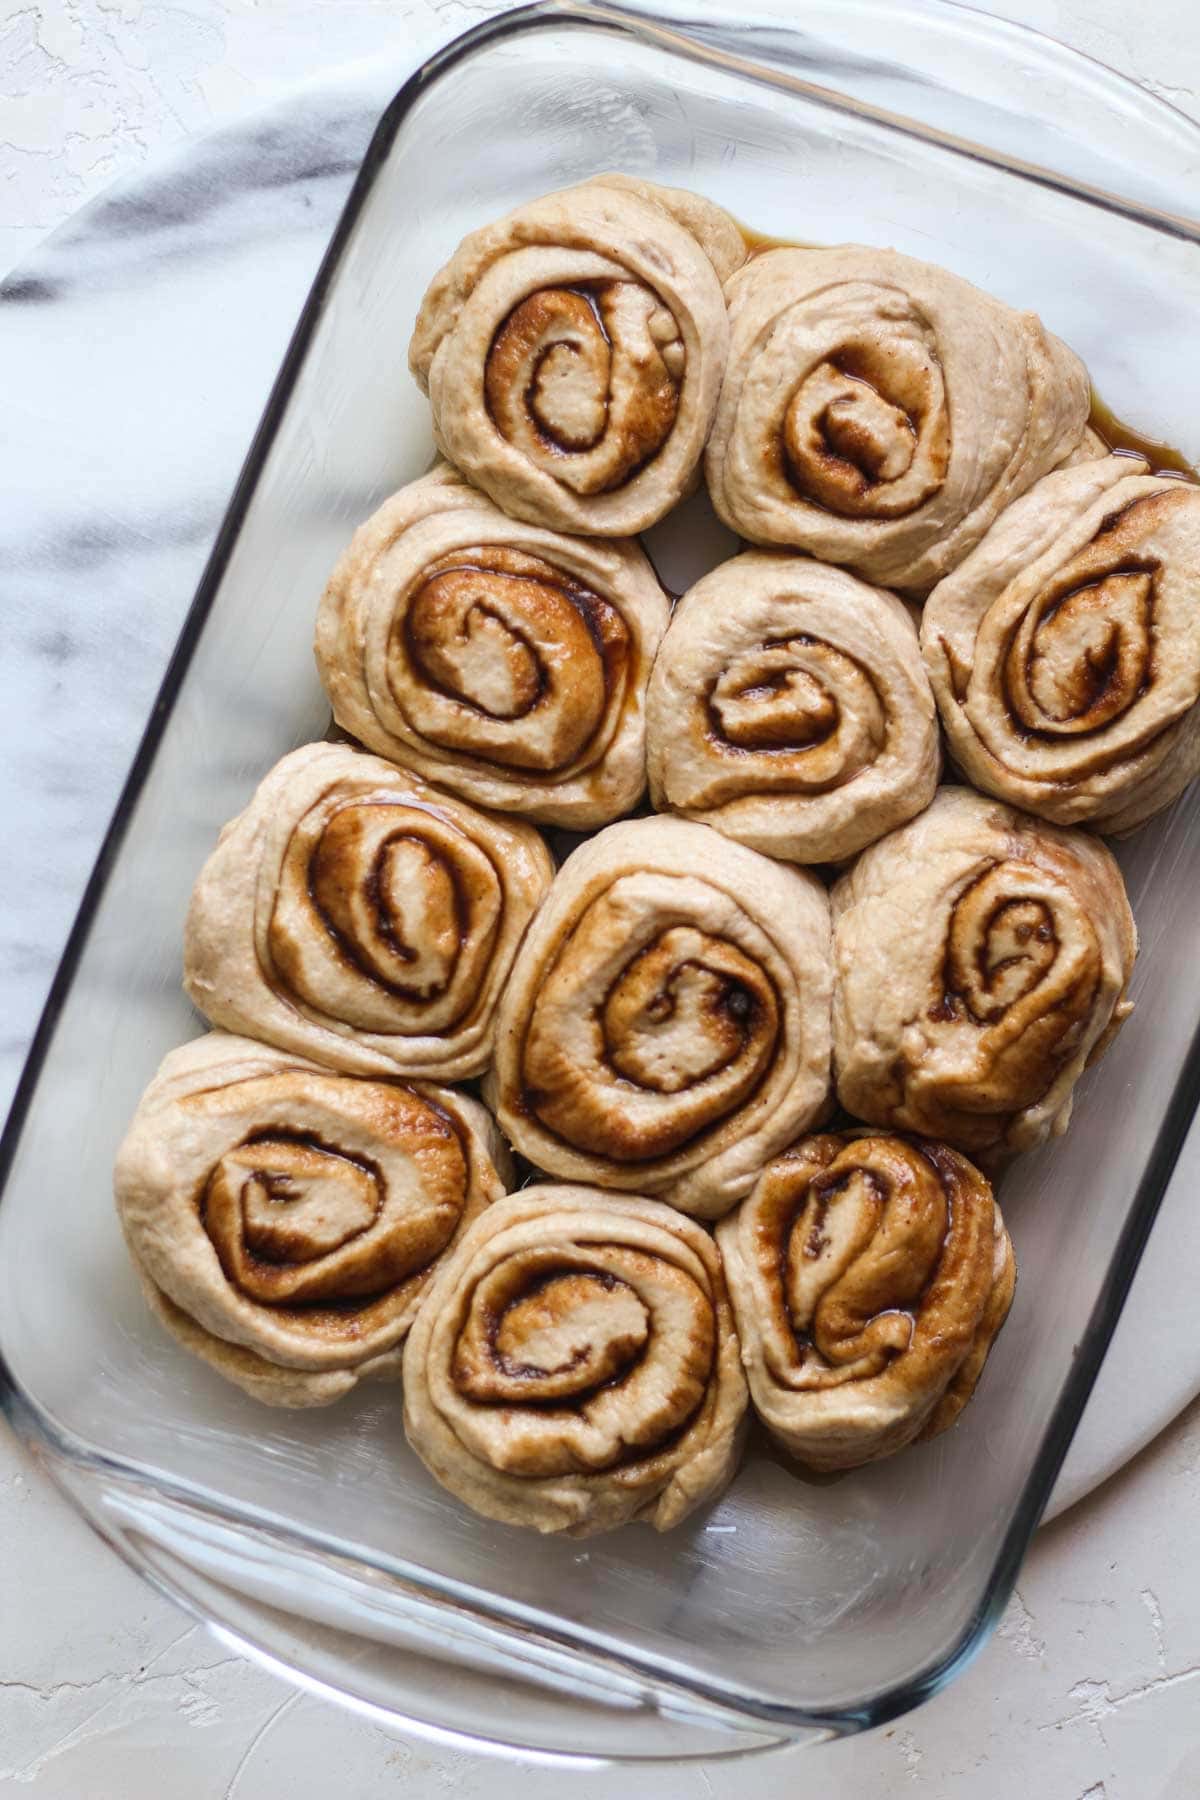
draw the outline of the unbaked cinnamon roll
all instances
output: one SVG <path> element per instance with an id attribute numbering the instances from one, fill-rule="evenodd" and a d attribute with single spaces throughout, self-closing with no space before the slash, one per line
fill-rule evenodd
<path id="1" fill-rule="evenodd" d="M 650 817 L 608 827 L 566 861 L 522 946 L 501 1003 L 494 1064 L 485 1090 L 514 1144 L 537 1166 L 555 1175 L 657 1196 L 698 1217 L 718 1217 L 747 1191 L 762 1163 L 820 1115 L 828 1100 L 830 973 L 828 906 L 823 888 L 806 872 L 783 867 L 695 822 Z"/>
<path id="2" fill-rule="evenodd" d="M 1171 804 L 1200 770 L 1200 486 L 1153 476 L 1139 460 L 1115 454 L 1049 475 L 998 519 L 971 556 L 933 591 L 925 610 L 921 638 L 947 734 L 963 771 L 980 787 L 1058 823 L 1088 823 L 1109 832 L 1126 832 Z"/>
<path id="3" fill-rule="evenodd" d="M 437 1480 L 484 1517 L 583 1537 L 641 1519 L 665 1531 L 723 1489 L 738 1463 L 747 1397 L 717 1246 L 703 1229 L 652 1200 L 549 1184 L 530 1187 L 487 1209 L 447 1258 L 409 1339 L 404 1360 L 404 1418 L 410 1443 Z"/>
<path id="4" fill-rule="evenodd" d="M 866 850 L 833 892 L 835 973 L 834 1054 L 839 1098 L 856 1117 L 941 1138 L 973 1154 L 1002 1155 L 1034 1147 L 1067 1127 L 1076 1079 L 1105 1050 L 1131 1008 L 1125 994 L 1136 952 L 1136 933 L 1120 872 L 1110 852 L 1090 835 L 1057 828 L 963 788 L 943 788 L 922 816 Z"/>
<path id="5" fill-rule="evenodd" d="M 359 529 L 330 580 L 317 618 L 317 663 L 339 724 L 369 748 L 482 805 L 575 829 L 596 826 L 633 809 L 644 789 L 644 697 L 651 664 L 669 616 L 669 603 L 643 553 L 633 541 L 575 538 L 513 521 L 445 467 L 395 494 Z"/>
<path id="6" fill-rule="evenodd" d="M 431 284 L 422 302 L 409 351 L 410 368 L 431 401 L 435 438 L 442 453 L 510 515 L 565 531 L 626 537 L 657 521 L 691 487 L 712 420 L 727 350 L 728 328 L 721 283 L 746 256 L 738 226 L 720 208 L 694 195 L 616 176 L 607 176 L 543 197 L 470 234 Z"/>
<path id="7" fill-rule="evenodd" d="M 1084 365 L 1031 314 L 1017 312 L 946 271 L 888 250 L 849 245 L 825 249 L 782 248 L 759 255 L 727 284 L 731 339 L 727 371 L 706 457 L 707 482 L 716 510 L 730 527 L 755 543 L 796 547 L 885 586 L 921 595 L 970 551 L 1004 507 L 1070 454 L 1088 427 L 1089 385 Z"/>
<path id="8" fill-rule="evenodd" d="M 940 766 L 937 714 L 910 613 L 895 596 L 812 560 L 759 553 L 736 556 L 700 580 L 679 603 L 661 647 L 647 698 L 647 756 L 655 807 L 699 819 L 756 850 L 797 863 L 842 860 L 924 808 L 934 795 Z"/>
<path id="9" fill-rule="evenodd" d="M 184 1345 L 257 1399 L 289 1407 L 317 1406 L 341 1397 L 366 1376 L 398 1376 L 401 1347 L 438 1259 L 485 1206 L 503 1196 L 507 1157 L 491 1119 L 478 1103 L 446 1088 L 361 1080 L 332 1074 L 302 1058 L 243 1038 L 216 1032 L 169 1053 L 140 1103 L 117 1158 L 113 1187 L 124 1233 L 153 1311 Z"/>
<path id="10" fill-rule="evenodd" d="M 767 1166 L 744 1203 L 717 1227 L 753 1405 L 774 1437 L 797 1459 L 817 1470 L 847 1469 L 882 1457 L 947 1428 L 969 1400 L 1013 1298 L 1015 1268 L 1011 1245 L 988 1181 L 962 1154 L 931 1140 L 857 1131 L 804 1138 Z"/>
<path id="11" fill-rule="evenodd" d="M 208 1020 L 356 1074 L 414 1074 L 450 1080 L 478 1073 L 490 1059 L 497 1000 L 528 922 L 548 887 L 553 869 L 549 854 L 534 828 L 486 814 L 426 786 L 414 775 L 342 745 L 312 744 L 287 755 L 264 777 L 246 810 L 225 827 L 195 886 L 185 931 L 185 989 Z"/>

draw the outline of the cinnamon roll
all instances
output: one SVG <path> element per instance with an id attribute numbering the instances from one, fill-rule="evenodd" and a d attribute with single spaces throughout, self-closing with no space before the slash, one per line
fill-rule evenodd
<path id="1" fill-rule="evenodd" d="M 534 828 L 486 814 L 426 786 L 414 775 L 342 745 L 312 744 L 285 756 L 263 780 L 245 811 L 226 826 L 195 887 L 185 930 L 185 988 L 208 1020 L 356 1074 L 409 1074 L 452 1079 L 477 1074 L 490 1059 L 497 1000 L 528 922 L 548 887 L 553 869 L 549 854 Z"/>
<path id="2" fill-rule="evenodd" d="M 753 1405 L 774 1437 L 797 1459 L 818 1470 L 846 1469 L 877 1459 L 947 1428 L 969 1400 L 1012 1300 L 1016 1274 L 1011 1245 L 988 1181 L 962 1154 L 932 1140 L 856 1131 L 804 1138 L 766 1167 L 747 1200 L 717 1227 Z"/>
<path id="3" fill-rule="evenodd" d="M 657 1196 L 698 1217 L 718 1217 L 747 1191 L 762 1163 L 822 1114 L 829 1092 L 830 963 L 828 906 L 824 890 L 807 872 L 782 867 L 696 823 L 670 818 L 647 818 L 611 826 L 577 850 L 564 865 L 522 946 L 500 1006 L 494 1064 L 485 1089 L 511 1141 L 537 1166 L 555 1175 Z"/>
<path id="4" fill-rule="evenodd" d="M 644 695 L 652 661 L 669 616 L 669 604 L 644 554 L 633 541 L 572 538 L 513 521 L 445 467 L 395 494 L 357 531 L 322 600 L 316 631 L 316 659 L 338 723 L 371 749 L 478 803 L 575 830 L 598 825 L 634 808 L 644 788 Z"/>
<path id="5" fill-rule="evenodd" d="M 1119 869 L 1108 849 L 1088 834 L 1059 829 L 963 788 L 944 788 L 922 816 L 866 850 L 833 892 L 835 973 L 834 1050 L 838 1095 L 856 1117 L 937 1137 L 973 1154 L 1001 1155 L 1034 1147 L 1066 1127 L 1077 1077 L 1104 1052 L 1131 1008 L 1125 993 L 1136 953 L 1136 932 Z"/>
<path id="6" fill-rule="evenodd" d="M 727 283 L 731 337 L 727 371 L 706 456 L 707 482 L 717 511 L 730 527 L 755 543 L 795 547 L 887 587 L 923 594 L 972 549 L 1004 507 L 1070 454 L 1087 429 L 1090 384 L 1082 363 L 1031 314 L 1017 312 L 946 271 L 889 250 L 850 245 L 825 249 L 781 248 L 758 256 Z"/>
<path id="7" fill-rule="evenodd" d="M 692 485 L 716 405 L 729 336 L 721 283 L 746 256 L 736 223 L 708 200 L 652 184 L 608 175 L 534 201 L 469 235 L 431 284 L 421 304 L 409 352 L 410 368 L 431 401 L 435 438 L 442 453 L 510 515 L 565 531 L 627 537 L 662 517 Z"/>
<path id="8" fill-rule="evenodd" d="M 215 1031 L 170 1053 L 143 1096 L 118 1155 L 114 1179 L 116 1203 L 129 1247 L 153 1311 L 184 1345 L 257 1399 L 289 1407 L 317 1406 L 339 1398 L 366 1376 L 398 1376 L 399 1352 L 438 1259 L 485 1206 L 503 1196 L 507 1157 L 491 1119 L 478 1103 L 445 1088 L 361 1080 L 335 1075 L 285 1051 Z"/>
<path id="9" fill-rule="evenodd" d="M 654 805 L 701 820 L 754 849 L 797 863 L 842 860 L 925 808 L 935 792 L 941 760 L 936 711 L 909 611 L 895 596 L 812 560 L 759 553 L 739 555 L 707 575 L 679 602 L 656 661 L 647 701 L 648 765 Z"/>
<path id="10" fill-rule="evenodd" d="M 723 1489 L 738 1463 L 747 1397 L 717 1246 L 703 1229 L 652 1200 L 551 1184 L 527 1188 L 487 1209 L 444 1262 L 409 1339 L 404 1358 L 404 1416 L 409 1442 L 438 1481 L 484 1517 L 583 1537 L 641 1519 L 664 1531 Z"/>
<path id="11" fill-rule="evenodd" d="M 980 545 L 930 596 L 922 625 L 922 642 L 945 727 L 958 763 L 976 785 L 1058 823 L 1087 823 L 1109 832 L 1130 831 L 1173 802 L 1200 768 L 1200 486 L 1150 475 L 1141 460 L 1115 454 L 1049 475 L 998 519 Z"/>

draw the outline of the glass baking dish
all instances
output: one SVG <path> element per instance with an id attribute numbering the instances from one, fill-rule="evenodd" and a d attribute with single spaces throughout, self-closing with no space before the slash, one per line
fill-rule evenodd
<path id="1" fill-rule="evenodd" d="M 758 1445 L 720 1504 L 664 1538 L 638 1527 L 588 1544 L 540 1539 L 476 1518 L 436 1488 L 404 1446 L 395 1390 L 367 1387 L 329 1411 L 288 1416 L 264 1410 L 170 1343 L 143 1308 L 108 1197 L 112 1155 L 140 1091 L 165 1051 L 201 1028 L 180 993 L 180 933 L 191 883 L 218 829 L 273 761 L 329 724 L 310 653 L 315 601 L 351 528 L 431 456 L 428 411 L 403 365 L 409 326 L 425 283 L 465 230 L 533 195 L 612 167 L 701 190 L 762 231 L 784 237 L 885 243 L 944 264 L 1042 317 L 1086 358 L 1114 410 L 1200 457 L 1200 223 L 1187 216 L 1186 175 L 1200 162 L 1200 129 L 1113 74 L 1031 34 L 936 0 L 812 0 L 783 16 L 625 12 L 588 4 L 526 7 L 470 31 L 411 78 L 383 117 L 292 343 L 169 670 L 61 967 L 2 1144 L 0 1339 L 7 1410 L 33 1451 L 118 1552 L 235 1643 L 304 1679 L 436 1734 L 557 1758 L 730 1755 L 860 1729 L 912 1707 L 964 1665 L 1002 1609 L 1099 1365 L 1200 1091 L 1200 788 L 1119 850 L 1142 933 L 1134 1015 L 1104 1065 L 1084 1083 L 1069 1136 L 1014 1168 L 1001 1189 L 1022 1272 L 1014 1313 L 964 1421 L 931 1445 L 838 1479 L 803 1479 Z M 666 582 L 678 589 L 732 546 L 696 500 L 650 538 Z"/>

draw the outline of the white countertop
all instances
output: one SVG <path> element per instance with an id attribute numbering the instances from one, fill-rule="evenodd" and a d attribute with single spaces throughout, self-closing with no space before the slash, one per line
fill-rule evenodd
<path id="1" fill-rule="evenodd" d="M 1106 1486 L 1039 1535 L 1000 1633 L 966 1675 L 920 1712 L 859 1740 L 739 1767 L 570 1776 L 578 1800 L 615 1800 L 616 1795 L 781 1800 L 815 1790 L 863 1799 L 912 1791 L 927 1800 L 1005 1800 L 1023 1788 L 1045 1800 L 1193 1800 L 1200 1791 L 1200 1566 L 1193 1545 L 1200 1493 L 1200 1402 Z M 45 1800 L 239 1800 L 346 1793 L 359 1800 L 400 1792 L 558 1800 L 562 1773 L 502 1765 L 420 1743 L 309 1696 L 237 1657 L 151 1592 L 92 1537 L 8 1438 L 0 1436 L 0 1784 Z M 53 227 L 106 184 L 161 148 L 268 100 L 333 62 L 386 53 L 412 61 L 497 6 L 450 0 L 155 0 L 0 0 L 0 273 L 21 260 Z M 1200 20 L 1193 0 L 1168 0 L 1133 13 L 1119 0 L 994 0 L 985 9 L 1035 25 L 1125 70 L 1200 117 Z M 62 940 L 62 908 L 14 952 L 28 959 L 31 992 L 45 983 Z M 34 1012 L 0 1026 L 0 1107 Z"/>

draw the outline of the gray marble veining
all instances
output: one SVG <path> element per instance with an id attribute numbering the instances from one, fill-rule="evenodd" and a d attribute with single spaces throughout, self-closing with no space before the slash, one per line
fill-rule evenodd
<path id="1" fill-rule="evenodd" d="M 8 868 L 0 931 L 0 1113 L 5 1110 L 78 902 L 288 338 L 378 116 L 404 71 L 377 65 L 356 84 L 307 90 L 273 112 L 207 138 L 111 190 L 60 230 L 0 290 L 0 375 L 7 424 L 0 447 L 0 822 Z"/>

